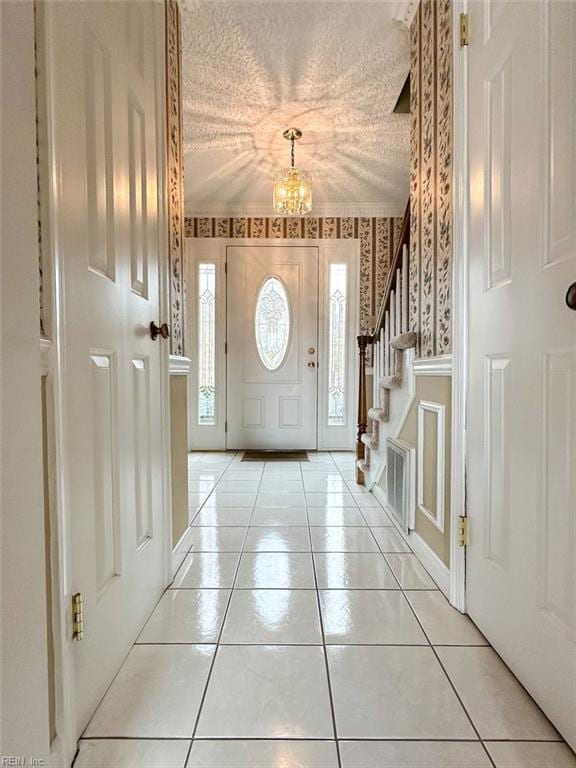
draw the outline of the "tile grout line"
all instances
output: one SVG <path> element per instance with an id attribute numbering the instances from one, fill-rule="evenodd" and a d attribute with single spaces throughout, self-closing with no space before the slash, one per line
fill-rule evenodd
<path id="1" fill-rule="evenodd" d="M 219 649 L 221 639 L 233 594 L 235 585 L 242 560 L 242 554 L 240 554 L 237 563 L 228 598 L 216 642 L 216 647 L 211 662 L 196 716 L 184 768 L 188 766 L 200 719 Z M 252 508 L 246 529 L 244 541 L 246 537 L 250 521 L 254 511 L 255 503 Z M 263 473 L 261 473 L 258 486 L 260 487 Z M 235 459 L 239 452 L 236 452 L 230 463 Z"/>
<path id="2" fill-rule="evenodd" d="M 315 563 L 309 520 L 309 516 L 306 495 L 304 494 L 308 524 L 308 532 L 310 544 L 312 568 L 315 586 L 316 600 L 319 619 L 322 642 L 322 652 L 324 659 L 330 706 L 336 753 L 338 768 L 342 768 L 342 764 L 335 713 L 334 699 L 330 675 L 322 610 Z M 304 480 L 302 466 L 299 464 L 303 486 Z"/>

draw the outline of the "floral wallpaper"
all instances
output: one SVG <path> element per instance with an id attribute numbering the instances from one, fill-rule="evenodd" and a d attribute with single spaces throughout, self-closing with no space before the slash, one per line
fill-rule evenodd
<path id="1" fill-rule="evenodd" d="M 410 187 L 411 212 L 409 290 L 410 328 L 418 334 L 417 353 L 421 358 L 451 353 L 452 181 L 452 0 L 422 0 L 410 29 L 411 81 L 410 101 L 411 109 L 411 154 Z"/>
<path id="2" fill-rule="evenodd" d="M 262 218 L 186 218 L 185 223 L 185 236 L 193 238 L 281 238 L 308 239 L 325 238 L 360 239 L 360 325 L 362 329 L 369 330 L 379 307 L 393 254 L 398 240 L 402 222 L 402 217 L 297 217 L 293 218 L 271 217 Z"/>
<path id="3" fill-rule="evenodd" d="M 166 88 L 167 110 L 167 128 L 168 212 L 168 226 L 171 318 L 171 353 L 178 355 L 185 354 L 184 322 L 185 302 L 185 289 L 183 275 L 183 166 L 182 139 L 181 88 L 181 51 L 180 14 L 177 0 L 166 0 L 165 6 L 166 18 Z"/>

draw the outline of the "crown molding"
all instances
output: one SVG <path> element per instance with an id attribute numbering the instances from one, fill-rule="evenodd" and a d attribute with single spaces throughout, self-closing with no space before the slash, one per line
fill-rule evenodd
<path id="1" fill-rule="evenodd" d="M 402 23 L 409 28 L 415 15 L 417 8 L 419 4 L 419 0 L 399 0 L 396 2 L 392 3 L 391 12 L 391 18 Z"/>
<path id="2" fill-rule="evenodd" d="M 312 212 L 303 218 L 332 217 L 340 218 L 345 217 L 403 217 L 406 204 L 384 203 L 328 203 L 313 206 Z M 252 218 L 256 217 L 275 218 L 276 216 L 271 206 L 256 204 L 248 204 L 240 206 L 229 206 L 224 209 L 213 208 L 209 209 L 187 209 L 185 213 L 187 218 Z"/>

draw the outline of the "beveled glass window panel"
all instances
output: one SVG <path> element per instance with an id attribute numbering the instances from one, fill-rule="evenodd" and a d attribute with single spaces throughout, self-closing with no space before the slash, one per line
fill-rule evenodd
<path id="1" fill-rule="evenodd" d="M 215 318 L 216 306 L 216 264 L 198 264 L 198 271 L 198 403 L 198 425 L 215 425 L 216 421 L 215 404 L 215 376 L 216 322 Z"/>
<path id="2" fill-rule="evenodd" d="M 257 298 L 255 314 L 255 337 L 258 354 L 264 366 L 271 371 L 277 370 L 283 363 L 287 353 L 290 339 L 290 327 L 291 321 L 289 304 L 287 294 L 283 284 L 277 277 L 269 277 L 262 285 Z"/>
<path id="3" fill-rule="evenodd" d="M 345 426 L 346 368 L 346 324 L 347 302 L 347 264 L 331 264 L 329 279 L 329 336 L 328 340 L 329 356 L 328 389 L 328 426 Z"/>

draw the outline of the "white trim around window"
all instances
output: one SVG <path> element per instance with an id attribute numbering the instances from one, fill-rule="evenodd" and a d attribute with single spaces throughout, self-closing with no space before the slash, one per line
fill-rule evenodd
<path id="1" fill-rule="evenodd" d="M 226 423 L 226 276 L 225 271 L 227 247 L 242 245 L 271 246 L 316 246 L 319 252 L 318 359 L 318 417 L 317 446 L 319 450 L 352 450 L 354 443 L 357 396 L 356 357 L 356 338 L 359 326 L 359 283 L 360 249 L 358 240 L 325 239 L 260 239 L 188 238 L 186 242 L 187 298 L 187 329 L 192 362 L 189 397 L 189 450 L 226 450 Z M 200 264 L 216 264 L 216 412 L 214 425 L 198 424 L 198 324 L 197 320 L 198 266 Z M 328 391 L 329 339 L 328 326 L 330 315 L 330 269 L 332 264 L 345 264 L 347 269 L 347 285 L 346 308 L 347 319 L 346 340 L 346 366 L 345 403 L 342 425 L 328 425 Z"/>

